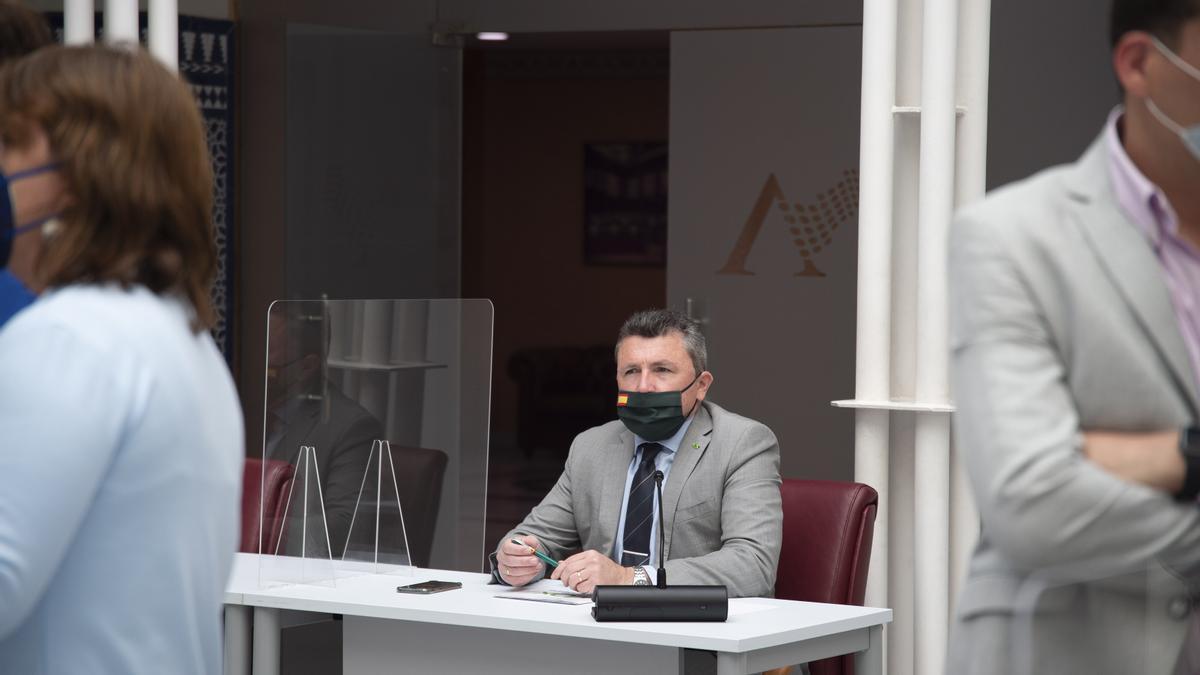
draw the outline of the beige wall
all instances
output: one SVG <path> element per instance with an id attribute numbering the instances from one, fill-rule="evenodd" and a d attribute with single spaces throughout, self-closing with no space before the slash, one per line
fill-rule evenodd
<path id="1" fill-rule="evenodd" d="M 521 347 L 608 344 L 629 312 L 665 303 L 665 272 L 664 268 L 591 266 L 583 263 L 583 146 L 588 141 L 667 140 L 668 84 L 666 78 L 487 78 L 480 53 L 469 53 L 464 76 L 464 132 L 463 297 L 488 297 L 495 303 L 495 326 L 492 430 L 501 434 L 515 431 L 516 389 L 507 374 L 507 362 L 513 351 Z"/>
<path id="2" fill-rule="evenodd" d="M 861 31 L 857 26 L 674 32 L 671 39 L 671 135 L 668 298 L 678 305 L 690 300 L 705 323 L 714 382 L 709 396 L 721 406 L 770 426 L 779 441 L 782 476 L 789 478 L 849 480 L 853 477 L 853 413 L 829 407 L 829 401 L 852 395 L 854 385 L 857 275 L 857 186 L 852 174 L 858 169 Z"/>

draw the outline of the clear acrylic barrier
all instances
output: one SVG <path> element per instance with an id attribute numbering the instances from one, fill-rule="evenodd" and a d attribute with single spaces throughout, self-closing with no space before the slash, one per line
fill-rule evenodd
<path id="1" fill-rule="evenodd" d="M 1008 643 L 1011 672 L 1015 675 L 1122 675 L 1134 673 L 1149 675 L 1171 675 L 1200 672 L 1200 638 L 1184 574 L 1156 565 L 1132 573 L 1090 566 L 1076 566 L 1070 570 L 1042 571 L 1029 577 L 1019 586 Z M 1195 663 L 1190 667 L 1184 665 L 1190 654 Z"/>
<path id="2" fill-rule="evenodd" d="M 269 307 L 260 517 L 260 586 L 303 583 L 333 586 L 340 577 L 368 573 L 411 574 L 414 566 L 479 572 L 484 546 L 493 310 L 488 300 L 279 300 Z"/>

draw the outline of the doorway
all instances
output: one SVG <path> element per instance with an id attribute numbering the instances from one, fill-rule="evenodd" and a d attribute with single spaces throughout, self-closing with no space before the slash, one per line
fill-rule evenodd
<path id="1" fill-rule="evenodd" d="M 669 45 L 667 32 L 517 34 L 500 43 L 469 38 L 463 52 L 462 297 L 487 297 L 495 304 L 487 543 L 487 550 L 539 503 L 558 478 L 574 434 L 614 418 L 615 370 L 612 348 L 620 324 L 634 311 L 666 305 L 666 177 L 669 106 Z"/>

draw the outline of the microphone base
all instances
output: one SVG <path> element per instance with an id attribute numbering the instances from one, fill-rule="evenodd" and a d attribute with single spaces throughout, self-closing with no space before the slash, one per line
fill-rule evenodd
<path id="1" fill-rule="evenodd" d="M 672 586 L 668 587 L 611 585 L 596 587 L 593 592 L 593 618 L 598 622 L 725 622 L 728 615 L 728 592 L 724 585 L 704 586 Z"/>

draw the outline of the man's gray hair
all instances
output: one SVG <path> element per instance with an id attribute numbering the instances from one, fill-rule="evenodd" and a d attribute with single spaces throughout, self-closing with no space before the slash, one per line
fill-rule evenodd
<path id="1" fill-rule="evenodd" d="M 632 337 L 653 338 L 665 336 L 672 332 L 680 332 L 683 344 L 691 359 L 697 375 L 707 370 L 707 353 L 706 340 L 700 329 L 700 323 L 679 311 L 668 309 L 652 309 L 638 312 L 627 319 L 619 331 L 615 351 L 618 352 L 621 343 L 625 338 Z"/>

